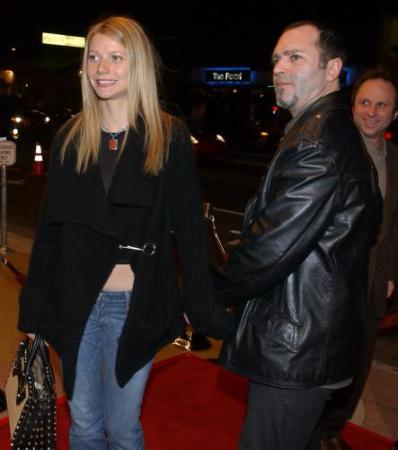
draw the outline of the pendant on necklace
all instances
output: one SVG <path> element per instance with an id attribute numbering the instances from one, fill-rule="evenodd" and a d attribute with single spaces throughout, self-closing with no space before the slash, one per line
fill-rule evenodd
<path id="1" fill-rule="evenodd" d="M 118 148 L 118 139 L 117 139 L 114 137 L 113 137 L 108 140 L 108 149 L 114 151 L 116 151 Z"/>

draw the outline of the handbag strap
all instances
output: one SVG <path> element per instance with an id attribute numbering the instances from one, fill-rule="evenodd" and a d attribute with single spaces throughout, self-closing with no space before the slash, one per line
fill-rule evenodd
<path id="1" fill-rule="evenodd" d="M 36 335 L 31 345 L 28 350 L 27 356 L 27 360 L 24 377 L 24 382 L 26 385 L 28 374 L 29 374 L 34 361 L 36 357 L 38 352 L 43 360 L 44 364 L 49 368 L 49 374 L 52 384 L 55 383 L 55 379 L 53 371 L 49 360 L 49 356 L 48 351 L 45 345 L 44 340 L 41 335 L 36 334 Z"/>

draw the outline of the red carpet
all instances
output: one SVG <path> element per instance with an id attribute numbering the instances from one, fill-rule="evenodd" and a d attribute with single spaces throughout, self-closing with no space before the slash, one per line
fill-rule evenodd
<path id="1" fill-rule="evenodd" d="M 381 322 L 380 327 L 382 329 L 387 329 L 393 327 L 398 326 L 398 312 L 396 312 L 394 313 L 386 314 Z"/>
<path id="2" fill-rule="evenodd" d="M 245 401 L 247 389 L 247 381 L 211 363 L 187 353 L 156 363 L 153 368 L 145 398 L 143 410 L 143 422 L 146 445 L 146 450 L 235 450 L 245 411 Z M 350 423 L 344 430 L 343 437 L 354 450 L 392 450 L 392 441 Z M 58 450 L 68 450 L 67 435 L 69 420 L 65 398 L 58 401 Z M 4 418 L 0 423 L 0 450 L 9 450 L 8 420 Z"/>

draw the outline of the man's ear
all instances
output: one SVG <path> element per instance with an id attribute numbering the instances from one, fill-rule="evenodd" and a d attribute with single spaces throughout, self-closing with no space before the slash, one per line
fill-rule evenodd
<path id="1" fill-rule="evenodd" d="M 333 58 L 327 62 L 326 69 L 326 79 L 328 82 L 332 82 L 338 79 L 343 65 L 341 58 Z"/>
<path id="2" fill-rule="evenodd" d="M 398 116 L 398 110 L 396 111 L 394 112 L 396 113 L 394 113 L 392 121 L 394 121 Z"/>

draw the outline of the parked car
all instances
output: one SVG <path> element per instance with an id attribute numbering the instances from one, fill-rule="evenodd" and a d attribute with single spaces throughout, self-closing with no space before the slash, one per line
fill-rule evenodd
<path id="1" fill-rule="evenodd" d="M 191 136 L 191 142 L 192 142 L 196 157 L 199 159 L 216 159 L 225 157 L 228 147 L 227 141 L 225 137 L 222 133 L 214 131 L 209 131 L 204 129 L 196 128 L 190 128 Z"/>
<path id="2" fill-rule="evenodd" d="M 272 153 L 276 151 L 280 140 L 284 133 L 285 126 L 291 118 L 290 113 L 286 110 L 275 105 L 273 97 L 271 98 L 260 97 L 256 105 L 255 106 L 256 108 L 254 112 L 255 116 L 255 124 L 254 131 L 256 135 L 255 138 L 258 144 L 265 152 Z"/>
<path id="3" fill-rule="evenodd" d="M 31 142 L 47 138 L 51 128 L 51 116 L 45 112 L 35 107 L 33 107 L 23 100 L 14 96 L 0 96 L 0 136 L 5 137 L 16 142 Z"/>

